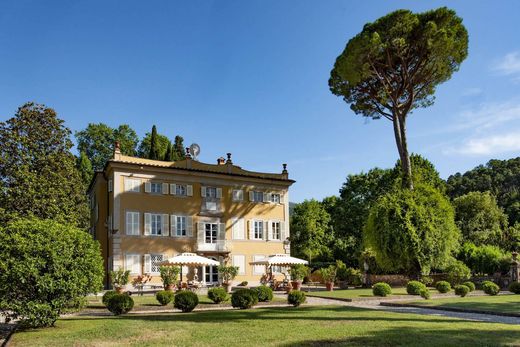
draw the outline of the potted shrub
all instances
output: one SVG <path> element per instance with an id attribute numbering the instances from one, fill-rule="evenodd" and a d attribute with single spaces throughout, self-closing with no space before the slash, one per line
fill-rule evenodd
<path id="1" fill-rule="evenodd" d="M 110 276 L 112 284 L 112 285 L 115 289 L 117 293 L 123 293 L 124 291 L 124 287 L 128 284 L 129 280 L 130 271 L 119 268 L 118 270 L 110 272 Z"/>
<path id="2" fill-rule="evenodd" d="M 217 270 L 222 280 L 223 285 L 226 290 L 227 293 L 230 293 L 231 291 L 232 282 L 237 275 L 238 275 L 239 268 L 240 267 L 236 266 L 218 265 Z"/>
<path id="3" fill-rule="evenodd" d="M 151 281 L 152 276 L 148 274 L 143 274 L 145 275 L 139 275 L 132 280 L 132 284 L 135 289 L 137 289 L 138 292 L 142 297 L 143 293 L 144 285 L 150 281 Z"/>
<path id="4" fill-rule="evenodd" d="M 180 272 L 180 268 L 176 266 L 160 266 L 159 270 L 160 272 L 160 276 L 162 280 L 163 284 L 165 290 L 169 291 L 173 291 L 174 290 L 177 279 Z"/>
<path id="5" fill-rule="evenodd" d="M 292 288 L 295 290 L 300 290 L 301 288 L 303 279 L 309 274 L 309 268 L 303 264 L 299 264 L 292 267 L 291 268 L 289 272 L 290 272 Z"/>
<path id="6" fill-rule="evenodd" d="M 330 265 L 330 266 L 326 268 L 322 268 L 320 271 L 322 277 L 328 291 L 332 291 L 334 286 L 334 283 L 336 279 L 336 268 L 334 265 Z"/>

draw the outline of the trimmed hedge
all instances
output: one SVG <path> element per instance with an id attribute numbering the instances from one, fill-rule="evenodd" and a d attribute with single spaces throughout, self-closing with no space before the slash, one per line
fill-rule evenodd
<path id="1" fill-rule="evenodd" d="M 427 289 L 425 285 L 421 282 L 417 281 L 410 281 L 407 283 L 407 287 L 406 289 L 408 294 L 411 295 L 420 295 L 421 290 L 426 289 Z"/>
<path id="2" fill-rule="evenodd" d="M 117 294 L 117 292 L 113 290 L 108 290 L 110 291 L 105 292 L 102 298 L 102 302 L 106 307 L 109 299 L 113 296 Z"/>
<path id="3" fill-rule="evenodd" d="M 255 290 L 244 288 L 243 289 L 239 289 L 234 292 L 231 297 L 231 303 L 233 307 L 243 309 L 248 309 L 258 303 L 258 296 Z"/>
<path id="4" fill-rule="evenodd" d="M 372 289 L 373 293 L 374 296 L 378 296 L 385 297 L 388 295 L 390 295 L 392 292 L 390 285 L 384 282 L 379 282 L 375 284 L 374 285 Z"/>
<path id="5" fill-rule="evenodd" d="M 183 312 L 191 312 L 198 304 L 199 303 L 198 296 L 194 293 L 190 291 L 186 290 L 182 290 L 175 295 L 174 303 L 174 307 L 181 310 Z"/>
<path id="6" fill-rule="evenodd" d="M 115 315 L 119 315 L 127 313 L 132 310 L 134 306 L 134 302 L 132 298 L 127 294 L 123 293 L 124 294 L 115 294 L 108 299 L 106 307 L 109 311 Z"/>
<path id="7" fill-rule="evenodd" d="M 513 293 L 516 294 L 520 294 L 520 283 L 518 282 L 512 282 L 509 286 L 508 290 Z"/>
<path id="8" fill-rule="evenodd" d="M 435 286 L 437 290 L 441 293 L 447 293 L 451 290 L 451 286 L 449 282 L 445 281 L 438 281 Z"/>
<path id="9" fill-rule="evenodd" d="M 455 293 L 455 294 L 461 296 L 461 297 L 465 297 L 470 291 L 469 287 L 468 287 L 464 285 L 458 285 L 454 287 Z"/>
<path id="10" fill-rule="evenodd" d="M 473 292 L 476 288 L 475 284 L 474 283 L 470 281 L 467 281 L 462 284 L 466 286 L 469 288 L 470 292 Z"/>
<path id="11" fill-rule="evenodd" d="M 167 291 L 163 290 L 156 293 L 156 300 L 163 306 L 165 306 L 174 300 L 174 293 L 171 291 Z"/>
<path id="12" fill-rule="evenodd" d="M 294 306 L 294 307 L 298 307 L 299 306 L 306 301 L 306 295 L 304 292 L 296 290 L 292 290 L 294 291 L 290 291 L 288 295 L 288 303 Z"/>
<path id="13" fill-rule="evenodd" d="M 227 293 L 225 289 L 221 287 L 215 287 L 217 288 L 212 288 L 208 290 L 208 294 L 207 295 L 210 300 L 217 304 L 226 301 L 227 297 Z"/>
<path id="14" fill-rule="evenodd" d="M 420 292 L 420 296 L 425 299 L 427 300 L 430 299 L 431 295 L 429 290 L 427 289 L 422 289 Z"/>
<path id="15" fill-rule="evenodd" d="M 258 297 L 258 301 L 263 302 L 268 302 L 272 300 L 273 298 L 273 292 L 271 288 L 264 285 L 252 289 L 256 292 L 256 293 Z"/>
<path id="16" fill-rule="evenodd" d="M 498 285 L 491 281 L 486 281 L 482 282 L 482 289 L 486 294 L 491 295 L 497 295 L 500 291 L 500 289 Z"/>

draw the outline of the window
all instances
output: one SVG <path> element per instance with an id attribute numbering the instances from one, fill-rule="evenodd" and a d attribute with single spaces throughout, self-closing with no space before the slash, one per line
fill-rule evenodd
<path id="1" fill-rule="evenodd" d="M 254 191 L 250 192 L 250 200 L 253 202 L 263 202 L 264 200 L 264 193 L 259 191 Z"/>
<path id="2" fill-rule="evenodd" d="M 206 187 L 206 194 L 205 196 L 209 198 L 217 198 L 217 188 L 213 187 Z"/>
<path id="3" fill-rule="evenodd" d="M 150 255 L 151 263 L 151 273 L 157 273 L 161 272 L 159 270 L 160 266 L 159 263 L 163 261 L 163 255 L 161 254 L 152 254 Z"/>
<path id="4" fill-rule="evenodd" d="M 162 184 L 158 182 L 152 182 L 150 188 L 150 192 L 153 193 L 162 193 Z"/>
<path id="5" fill-rule="evenodd" d="M 265 266 L 263 265 L 253 265 L 253 275 L 260 275 L 264 274 Z M 253 257 L 253 261 L 259 261 L 264 259 L 266 257 L 262 255 L 254 255 Z"/>
<path id="6" fill-rule="evenodd" d="M 279 194 L 270 194 L 271 202 L 274 203 L 280 203 L 281 201 L 281 195 Z"/>
<path id="7" fill-rule="evenodd" d="M 217 266 L 206 266 L 205 269 L 205 282 L 211 284 L 217 283 L 219 282 Z M 213 257 L 210 257 L 210 259 L 216 260 L 218 260 Z"/>
<path id="8" fill-rule="evenodd" d="M 187 236 L 187 223 L 186 216 L 177 216 L 176 219 L 176 236 Z"/>
<path id="9" fill-rule="evenodd" d="M 245 239 L 244 226 L 244 221 L 243 219 L 233 218 L 232 221 L 232 233 L 233 239 L 237 240 L 241 240 Z"/>
<path id="10" fill-rule="evenodd" d="M 125 259 L 125 270 L 129 270 L 131 274 L 140 274 L 141 272 L 141 256 L 136 254 L 126 254 Z"/>
<path id="11" fill-rule="evenodd" d="M 162 215 L 160 214 L 151 214 L 151 225 L 150 234 L 153 235 L 162 235 Z"/>
<path id="12" fill-rule="evenodd" d="M 186 185 L 176 185 L 175 190 L 175 195 L 184 196 L 188 195 L 187 194 L 187 189 Z"/>
<path id="13" fill-rule="evenodd" d="M 209 211 L 216 211 L 217 209 L 217 202 L 213 201 L 207 201 L 205 202 L 206 210 Z"/>
<path id="14" fill-rule="evenodd" d="M 139 225 L 139 212 L 126 212 L 126 234 L 129 235 L 138 235 L 140 234 Z"/>
<path id="15" fill-rule="evenodd" d="M 141 181 L 138 179 L 125 178 L 125 191 L 128 192 L 140 192 L 140 187 Z"/>
<path id="16" fill-rule="evenodd" d="M 263 239 L 264 233 L 264 222 L 260 220 L 255 220 L 254 223 L 254 228 L 253 239 Z"/>
<path id="17" fill-rule="evenodd" d="M 216 243 L 217 241 L 218 227 L 218 223 L 205 223 L 204 229 L 205 233 L 205 243 Z"/>
<path id="18" fill-rule="evenodd" d="M 238 274 L 243 275 L 245 275 L 245 256 L 243 255 L 233 255 L 232 259 L 233 265 L 233 266 L 237 266 L 239 269 Z"/>
<path id="19" fill-rule="evenodd" d="M 232 193 L 232 200 L 235 201 L 243 201 L 243 190 L 233 190 Z"/>
<path id="20" fill-rule="evenodd" d="M 271 238 L 274 240 L 281 240 L 281 223 L 279 222 L 274 221 L 272 222 L 271 223 Z"/>

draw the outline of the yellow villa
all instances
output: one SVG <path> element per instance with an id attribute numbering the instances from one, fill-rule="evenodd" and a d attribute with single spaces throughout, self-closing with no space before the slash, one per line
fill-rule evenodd
<path id="1" fill-rule="evenodd" d="M 96 173 L 89 188 L 91 215 L 91 233 L 100 243 L 107 273 L 121 267 L 131 271 L 131 278 L 146 273 L 152 276 L 151 283 L 161 284 L 158 263 L 180 253 L 191 252 L 216 260 L 222 264 L 238 266 L 240 271 L 234 283 L 245 281 L 256 285 L 265 271 L 265 267 L 248 264 L 272 254 L 289 253 L 289 187 L 295 182 L 289 179 L 285 164 L 281 173 L 264 173 L 247 171 L 232 163 L 231 154 L 227 154 L 227 159 L 219 158 L 216 164 L 202 163 L 188 156 L 185 160 L 174 162 L 157 161 L 122 155 L 116 142 L 113 158 L 108 161 L 103 171 Z M 206 266 L 196 269 L 191 269 L 188 278 L 193 278 L 196 274 L 200 281 L 208 285 L 220 282 L 215 266 Z M 106 287 L 110 286 L 106 277 Z"/>

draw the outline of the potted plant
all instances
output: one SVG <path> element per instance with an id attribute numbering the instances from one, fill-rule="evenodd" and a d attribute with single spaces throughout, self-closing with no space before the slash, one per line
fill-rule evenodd
<path id="1" fill-rule="evenodd" d="M 322 268 L 320 271 L 322 277 L 325 283 L 327 291 L 332 291 L 336 277 L 336 268 L 334 265 L 330 265 L 330 266 L 326 268 Z"/>
<path id="2" fill-rule="evenodd" d="M 124 287 L 128 284 L 129 280 L 130 270 L 125 270 L 121 268 L 118 269 L 118 270 L 110 272 L 110 276 L 113 288 L 114 287 L 116 291 L 116 292 L 120 293 L 124 292 Z"/>
<path id="3" fill-rule="evenodd" d="M 172 291 L 174 290 L 177 279 L 180 272 L 180 268 L 176 266 L 159 266 L 160 276 L 163 283 L 164 289 L 168 291 Z"/>
<path id="4" fill-rule="evenodd" d="M 222 280 L 223 285 L 226 290 L 226 292 L 230 293 L 231 291 L 232 282 L 237 275 L 238 275 L 239 268 L 240 267 L 236 266 L 218 265 L 217 270 Z"/>
<path id="5" fill-rule="evenodd" d="M 292 267 L 291 266 L 290 272 L 292 288 L 295 290 L 300 290 L 301 288 L 303 279 L 309 274 L 309 268 L 303 264 L 299 264 Z"/>
<path id="6" fill-rule="evenodd" d="M 141 295 L 142 296 L 143 295 L 143 291 L 144 285 L 150 281 L 152 277 L 151 275 L 144 273 L 146 274 L 140 275 L 139 275 L 132 280 L 132 284 L 134 288 L 136 288 L 140 296 Z"/>

